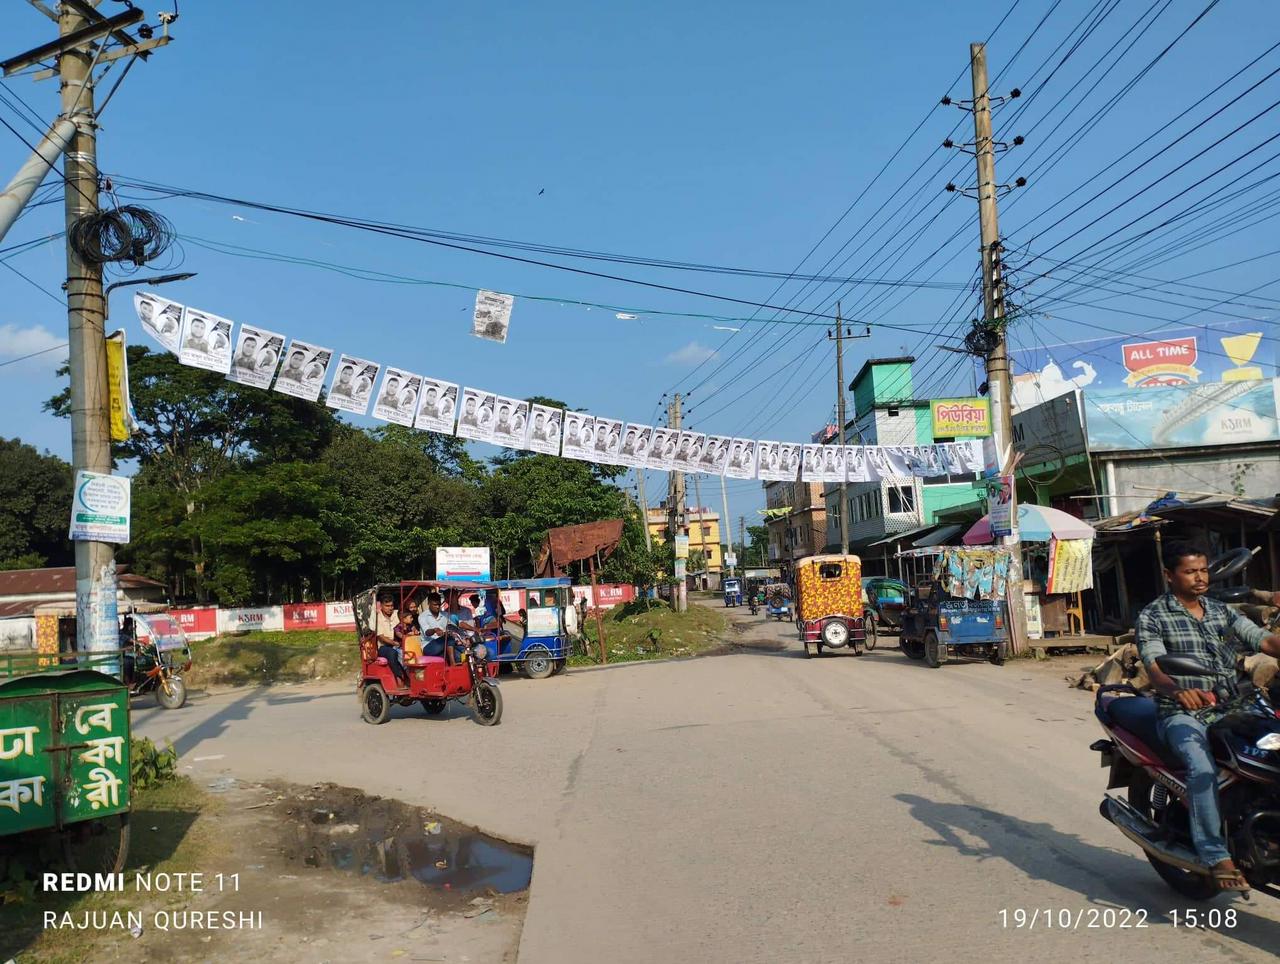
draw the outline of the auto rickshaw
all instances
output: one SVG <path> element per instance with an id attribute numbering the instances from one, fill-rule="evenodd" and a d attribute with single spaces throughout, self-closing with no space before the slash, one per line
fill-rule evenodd
<path id="1" fill-rule="evenodd" d="M 521 640 L 510 634 L 500 637 L 494 658 L 501 663 L 509 663 L 517 667 L 530 679 L 543 679 L 565 672 L 572 645 L 570 629 L 576 625 L 576 612 L 571 580 L 566 577 L 498 581 L 497 585 L 501 590 L 520 592 L 523 619 L 516 624 L 524 632 Z"/>
<path id="2" fill-rule="evenodd" d="M 461 651 L 457 663 L 450 666 L 444 657 L 425 656 L 404 660 L 411 681 L 408 687 L 401 686 L 383 657 L 379 656 L 376 629 L 377 599 L 388 594 L 397 601 L 397 612 L 412 599 L 424 600 L 431 591 L 485 592 L 498 589 L 494 583 L 422 581 L 405 581 L 375 586 L 359 594 L 353 602 L 361 662 L 361 670 L 357 688 L 363 720 L 374 725 L 387 722 L 392 704 L 404 706 L 420 703 L 428 715 L 441 715 L 450 700 L 469 700 L 475 720 L 483 725 L 496 725 L 501 719 L 502 701 L 497 682 L 498 662 L 488 658 L 488 650 L 496 641 L 450 628 L 446 644 Z"/>
<path id="3" fill-rule="evenodd" d="M 939 667 L 950 658 L 967 661 L 989 661 L 996 665 L 1004 664 L 1009 635 L 1005 597 L 1009 552 L 1002 548 L 928 547 L 904 551 L 898 555 L 900 570 L 909 589 L 900 632 L 900 649 L 909 659 L 923 659 L 932 668 Z"/>
<path id="4" fill-rule="evenodd" d="M 793 606 L 790 586 L 785 583 L 771 583 L 764 587 L 766 610 L 766 615 L 782 621 L 791 621 L 793 617 Z"/>
<path id="5" fill-rule="evenodd" d="M 726 578 L 722 584 L 723 597 L 726 608 L 740 606 L 743 601 L 741 582 L 738 578 Z"/>
<path id="6" fill-rule="evenodd" d="M 824 647 L 834 649 L 847 648 L 856 655 L 863 655 L 865 633 L 861 579 L 861 561 L 857 555 L 825 554 L 804 558 L 795 565 L 798 601 L 796 621 L 799 635 L 807 657 L 820 655 Z"/>

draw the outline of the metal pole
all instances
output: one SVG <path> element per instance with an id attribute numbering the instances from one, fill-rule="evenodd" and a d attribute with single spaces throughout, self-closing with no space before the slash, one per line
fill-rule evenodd
<path id="1" fill-rule="evenodd" d="M 843 449 L 846 440 L 845 433 L 846 412 L 845 405 L 845 388 L 843 372 L 843 330 L 841 305 L 838 301 L 836 318 L 837 374 L 837 412 L 839 425 L 838 432 L 839 442 Z M 841 543 L 842 554 L 849 554 L 848 521 L 849 508 L 847 493 L 847 472 L 840 482 L 840 511 L 839 515 Z"/>
<path id="2" fill-rule="evenodd" d="M 602 665 L 607 662 L 605 634 L 599 606 L 597 602 L 597 584 L 595 562 L 594 555 L 589 560 L 590 579 L 592 591 L 593 608 L 598 631 L 599 661 Z"/>
<path id="3" fill-rule="evenodd" d="M 710 565 L 706 549 L 705 515 L 700 496 L 700 474 L 694 473 L 695 500 L 696 504 L 695 513 L 690 513 L 690 529 L 692 530 L 695 514 L 699 537 L 698 548 L 702 552 L 704 571 L 709 576 Z"/>
<path id="4" fill-rule="evenodd" d="M 676 535 L 680 535 L 685 523 L 685 481 L 683 472 L 673 470 L 669 475 L 668 524 L 669 539 L 674 549 Z M 687 611 L 687 584 L 684 572 L 685 567 L 683 560 L 675 560 L 674 567 L 675 571 L 672 598 L 673 609 L 678 612 Z M 681 426 L 681 396 L 677 392 L 668 410 L 668 425 L 678 431 Z"/>
<path id="5" fill-rule="evenodd" d="M 0 196 L 0 241 L 4 238 L 22 210 L 54 165 L 59 155 L 66 150 L 76 132 L 76 126 L 69 119 L 58 119 L 38 145 L 29 159 L 23 164 Z"/>
<path id="6" fill-rule="evenodd" d="M 642 522 L 646 549 L 651 551 L 652 547 L 648 519 L 648 512 L 649 508 L 645 491 L 645 469 L 637 466 L 637 491 L 641 506 Z"/>
<path id="7" fill-rule="evenodd" d="M 986 359 L 988 387 L 993 416 L 993 440 L 1001 473 L 1011 472 L 1011 397 L 1006 339 L 1003 321 L 1004 306 L 997 205 L 997 188 L 985 49 L 984 43 L 970 44 L 978 195 L 981 227 L 984 319 L 995 326 L 998 339 Z M 1002 539 L 1010 554 L 1008 593 L 1011 650 L 1015 654 L 1025 651 L 1027 645 L 1027 625 L 1023 587 L 1020 534 L 1017 525 L 1016 485 L 1013 497 L 1013 534 Z"/>
<path id="8" fill-rule="evenodd" d="M 721 531 L 725 538 L 727 552 L 732 553 L 733 549 L 731 518 L 729 514 L 729 507 L 725 477 L 721 474 L 720 481 L 723 514 L 722 518 Z M 728 567 L 730 576 L 736 575 L 737 564 Z M 745 544 L 743 550 L 745 556 Z"/>
<path id="9" fill-rule="evenodd" d="M 73 471 L 112 472 L 109 433 L 109 389 L 106 357 L 104 303 L 101 267 L 83 262 L 68 240 L 66 258 Z M 82 46 L 62 52 L 58 61 L 64 119 L 73 123 L 76 131 L 64 157 L 65 194 L 65 221 L 68 232 L 78 219 L 99 212 L 93 81 L 89 48 Z M 77 647 L 82 653 L 118 649 L 117 582 L 112 544 L 78 539 L 75 543 L 77 618 Z M 65 36 L 86 26 L 89 21 L 69 3 L 60 5 L 59 34 Z"/>

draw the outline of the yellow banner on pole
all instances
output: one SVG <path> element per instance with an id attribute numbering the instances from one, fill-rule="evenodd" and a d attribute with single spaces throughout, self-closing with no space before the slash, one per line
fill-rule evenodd
<path id="1" fill-rule="evenodd" d="M 106 348 L 109 386 L 109 409 L 110 433 L 112 441 L 119 442 L 127 441 L 134 426 L 133 412 L 129 395 L 128 372 L 125 339 L 125 331 L 121 329 L 106 337 Z"/>

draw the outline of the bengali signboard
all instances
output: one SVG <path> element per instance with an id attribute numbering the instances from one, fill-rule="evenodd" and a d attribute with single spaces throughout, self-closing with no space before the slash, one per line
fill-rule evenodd
<path id="1" fill-rule="evenodd" d="M 481 582 L 489 581 L 491 577 L 490 549 L 486 547 L 436 547 L 436 579 L 442 581 Z"/>
<path id="2" fill-rule="evenodd" d="M 981 397 L 939 399 L 930 401 L 933 439 L 965 437 L 979 438 L 991 435 L 992 431 L 990 399 Z"/>
<path id="3" fill-rule="evenodd" d="M 129 542 L 131 489 L 130 479 L 81 470 L 76 475 L 69 536 L 72 540 L 89 540 L 122 544 Z"/>
<path id="4" fill-rule="evenodd" d="M 1226 381 L 1183 387 L 1150 388 L 1140 391 L 1119 389 L 1083 392 L 1085 419 L 1090 450 L 1095 452 L 1224 445 L 1273 441 L 1280 438 L 1277 416 L 1280 379 Z"/>

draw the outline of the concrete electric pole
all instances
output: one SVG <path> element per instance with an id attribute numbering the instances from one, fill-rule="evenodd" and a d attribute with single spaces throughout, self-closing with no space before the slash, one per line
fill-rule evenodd
<path id="1" fill-rule="evenodd" d="M 672 470 L 669 474 L 668 497 L 668 537 L 674 551 L 676 536 L 684 534 L 686 509 L 685 481 L 683 472 Z M 674 582 L 672 596 L 672 605 L 676 612 L 684 612 L 687 608 L 686 560 L 676 559 L 674 565 Z M 681 425 L 681 396 L 677 392 L 668 408 L 668 426 L 679 432 Z"/>
<path id="2" fill-rule="evenodd" d="M 995 334 L 995 342 L 986 356 L 987 383 L 992 412 L 992 438 L 1001 475 L 1012 472 L 1011 388 L 1004 320 L 1004 292 L 997 204 L 998 185 L 995 174 L 995 144 L 993 140 L 985 44 L 975 43 L 970 45 L 978 198 L 981 229 L 984 323 Z M 1027 645 L 1027 625 L 1023 589 L 1020 536 L 1017 525 L 1017 500 L 1015 487 L 1012 510 L 1013 534 L 1002 539 L 1010 554 L 1008 593 L 1011 649 L 1014 654 L 1023 652 Z"/>
<path id="3" fill-rule="evenodd" d="M 845 388 L 843 372 L 843 338 L 842 305 L 838 302 L 835 328 L 837 383 L 837 401 L 838 439 L 842 449 L 845 444 L 845 424 L 846 420 L 845 401 Z M 841 551 L 844 555 L 849 553 L 847 478 L 842 478 L 840 484 L 840 510 L 839 515 Z"/>

